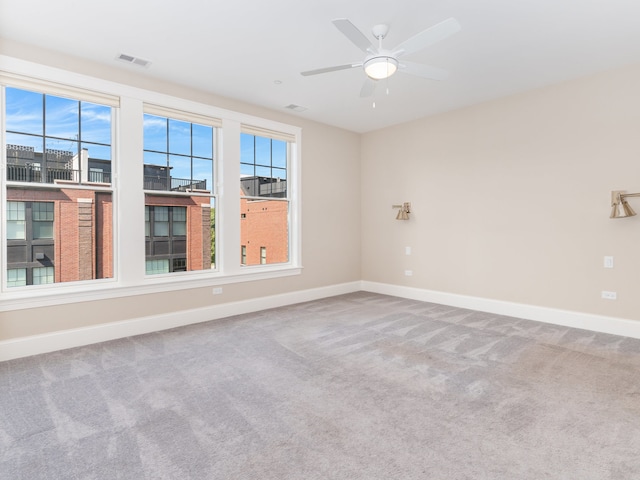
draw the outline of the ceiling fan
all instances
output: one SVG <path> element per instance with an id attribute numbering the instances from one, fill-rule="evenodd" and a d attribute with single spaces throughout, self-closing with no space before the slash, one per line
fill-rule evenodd
<path id="1" fill-rule="evenodd" d="M 382 48 L 382 41 L 387 35 L 389 27 L 383 24 L 374 26 L 371 33 L 378 41 L 378 47 L 374 46 L 361 31 L 346 18 L 333 19 L 333 23 L 349 40 L 366 54 L 363 61 L 301 72 L 301 75 L 306 76 L 321 74 L 358 67 L 362 67 L 367 77 L 360 93 L 361 98 L 369 96 L 373 93 L 377 81 L 392 76 L 396 71 L 435 80 L 444 80 L 449 74 L 444 70 L 417 63 L 400 60 L 401 57 L 414 53 L 438 42 L 461 30 L 460 24 L 453 18 L 449 18 L 419 33 L 405 41 L 392 50 Z"/>

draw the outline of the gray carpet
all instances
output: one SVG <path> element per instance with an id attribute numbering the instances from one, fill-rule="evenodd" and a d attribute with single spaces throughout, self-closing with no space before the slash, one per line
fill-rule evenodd
<path id="1" fill-rule="evenodd" d="M 86 347 L 0 363 L 0 476 L 1 480 L 74 479 L 367 479 L 474 479 L 616 479 L 640 479 L 640 341 L 374 294 L 362 292 Z"/>

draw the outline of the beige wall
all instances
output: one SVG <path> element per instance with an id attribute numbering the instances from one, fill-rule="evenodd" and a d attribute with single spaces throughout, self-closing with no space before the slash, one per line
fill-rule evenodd
<path id="1" fill-rule="evenodd" d="M 184 87 L 158 82 L 120 70 L 112 69 L 13 43 L 1 42 L 0 53 L 97 77 L 196 101 L 301 127 L 302 131 L 302 263 L 303 275 L 270 280 L 224 285 L 223 295 L 212 296 L 210 287 L 196 289 L 50 307 L 0 312 L 0 340 L 106 323 L 248 299 L 356 281 L 360 279 L 360 244 L 359 135 L 305 120 L 301 118 L 190 90 Z"/>
<path id="2" fill-rule="evenodd" d="M 303 127 L 302 198 L 303 275 L 224 286 L 224 294 L 214 297 L 208 288 L 0 313 L 0 340 L 129 319 L 355 281 L 364 280 L 608 316 L 640 320 L 640 248 L 640 218 L 609 220 L 610 190 L 640 191 L 640 97 L 635 90 L 640 81 L 640 66 L 634 66 L 374 132 L 362 136 L 292 116 L 140 76 L 4 41 L 0 53 Z M 414 211 L 409 222 L 396 221 L 391 205 L 411 200 Z M 602 290 L 617 291 L 618 301 L 608 301 L 599 297 Z M 615 256 L 615 269 L 603 269 L 603 255 Z M 412 256 L 405 256 L 404 246 L 412 246 Z M 640 198 L 631 202 L 640 212 Z M 406 269 L 413 270 L 413 277 L 403 276 Z"/>
<path id="3" fill-rule="evenodd" d="M 364 280 L 607 316 L 640 320 L 640 218 L 610 220 L 610 190 L 619 189 L 640 192 L 640 66 L 634 66 L 366 134 L 362 138 L 362 276 Z M 390 205 L 411 200 L 414 212 L 409 222 L 396 221 Z M 617 301 L 600 299 L 601 290 L 617 291 Z M 604 255 L 615 256 L 615 269 L 602 268 Z M 405 256 L 404 247 L 412 247 L 412 256 Z M 403 275 L 406 268 L 414 271 L 411 277 Z M 640 212 L 640 200 L 631 202 Z"/>

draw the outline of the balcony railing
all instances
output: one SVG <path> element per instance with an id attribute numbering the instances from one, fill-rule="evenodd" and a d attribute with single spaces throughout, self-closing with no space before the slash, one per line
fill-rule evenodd
<path id="1" fill-rule="evenodd" d="M 195 190 L 206 190 L 206 180 L 198 180 L 184 179 L 172 177 L 160 176 L 144 176 L 144 190 L 176 191 L 185 192 Z"/>
<path id="2" fill-rule="evenodd" d="M 14 181 L 36 183 L 55 183 L 56 180 L 68 181 L 77 183 L 79 179 L 79 170 L 48 168 L 43 173 L 41 166 L 28 164 L 24 165 L 9 164 L 7 167 L 7 181 Z"/>
<path id="3" fill-rule="evenodd" d="M 40 165 L 26 164 L 9 164 L 7 167 L 7 180 L 10 181 L 34 183 L 54 183 L 61 182 L 80 183 L 81 174 L 80 170 L 76 170 L 64 168 L 48 168 L 43 172 Z M 111 181 L 111 172 L 88 171 L 88 183 L 105 183 L 109 184 Z"/>

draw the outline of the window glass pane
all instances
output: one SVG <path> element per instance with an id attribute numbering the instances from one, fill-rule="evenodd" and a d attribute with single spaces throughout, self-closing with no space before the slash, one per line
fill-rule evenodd
<path id="1" fill-rule="evenodd" d="M 251 200 L 241 197 L 241 214 L 245 215 L 241 222 L 241 245 L 247 247 L 242 252 L 245 265 L 251 265 L 285 263 L 289 261 L 288 201 L 276 200 Z"/>
<path id="2" fill-rule="evenodd" d="M 53 238 L 53 222 L 39 222 L 33 221 L 33 239 L 48 239 Z"/>
<path id="3" fill-rule="evenodd" d="M 252 164 L 246 164 L 242 163 L 240 166 L 241 170 L 241 177 L 248 176 L 254 176 L 255 174 L 255 166 Z"/>
<path id="4" fill-rule="evenodd" d="M 26 236 L 25 207 L 24 202 L 13 202 L 9 201 L 7 204 L 7 240 L 24 240 Z"/>
<path id="5" fill-rule="evenodd" d="M 283 141 L 273 140 L 272 143 L 272 166 L 286 169 L 287 165 L 287 143 Z"/>
<path id="6" fill-rule="evenodd" d="M 90 143 L 82 143 L 82 149 L 87 150 L 88 159 L 97 161 L 104 160 L 110 161 L 111 157 L 111 147 L 107 146 Z M 105 164 L 110 167 L 110 162 L 101 162 L 101 164 Z"/>
<path id="7" fill-rule="evenodd" d="M 82 137 L 84 141 L 89 142 L 107 145 L 111 145 L 111 108 L 106 106 L 95 104 L 88 102 L 82 102 L 81 107 L 81 115 Z"/>
<path id="8" fill-rule="evenodd" d="M 262 137 L 255 137 L 255 165 L 271 166 L 271 139 Z"/>
<path id="9" fill-rule="evenodd" d="M 41 155 L 43 151 L 43 141 L 42 137 L 13 133 L 7 133 L 7 163 L 15 163 L 34 162 L 36 153 Z"/>
<path id="10" fill-rule="evenodd" d="M 169 259 L 158 259 L 156 260 L 146 260 L 146 274 L 154 274 L 169 273 Z"/>
<path id="11" fill-rule="evenodd" d="M 48 137 L 56 137 L 67 140 L 77 140 L 79 128 L 80 101 L 48 95 L 45 95 L 45 135 Z"/>
<path id="12" fill-rule="evenodd" d="M 178 191 L 186 191 L 191 188 L 191 158 L 182 156 L 170 155 L 169 159 L 170 163 L 171 183 L 171 190 Z"/>
<path id="13" fill-rule="evenodd" d="M 193 180 L 192 187 L 193 189 L 211 193 L 213 189 L 212 160 L 206 160 L 193 158 Z"/>
<path id="14" fill-rule="evenodd" d="M 32 216 L 34 221 L 53 221 L 54 217 L 53 208 L 55 204 L 48 202 L 34 202 L 32 205 Z"/>
<path id="15" fill-rule="evenodd" d="M 154 224 L 153 235 L 157 237 L 160 236 L 169 236 L 169 211 L 168 207 L 154 206 Z"/>
<path id="16" fill-rule="evenodd" d="M 36 285 L 47 284 L 54 283 L 54 271 L 53 267 L 38 267 L 32 269 L 33 277 L 33 284 Z"/>
<path id="17" fill-rule="evenodd" d="M 209 126 L 193 124 L 193 135 L 192 139 L 193 147 L 193 155 L 198 157 L 213 158 L 213 128 Z"/>
<path id="18" fill-rule="evenodd" d="M 174 258 L 172 267 L 173 267 L 172 271 L 174 272 L 183 271 L 187 271 L 187 265 L 186 258 Z"/>
<path id="19" fill-rule="evenodd" d="M 153 115 L 145 114 L 144 117 L 144 150 L 149 151 L 168 152 L 167 136 L 168 120 L 165 118 Z"/>
<path id="20" fill-rule="evenodd" d="M 44 96 L 38 93 L 7 87 L 6 92 L 6 128 L 7 132 L 12 132 L 27 133 L 42 136 L 43 134 L 44 117 L 43 106 Z M 7 143 L 13 143 L 8 140 Z"/>
<path id="21" fill-rule="evenodd" d="M 171 119 L 169 119 L 169 153 L 176 154 L 191 155 L 191 124 L 187 122 Z"/>
<path id="22" fill-rule="evenodd" d="M 11 269 L 7 270 L 7 287 L 25 286 L 27 284 L 26 279 L 26 269 Z"/>
<path id="23" fill-rule="evenodd" d="M 150 235 L 150 220 L 149 207 L 145 205 L 145 237 L 149 237 Z"/>
<path id="24" fill-rule="evenodd" d="M 25 220 L 25 206 L 24 202 L 17 202 L 7 201 L 7 220 Z"/>
<path id="25" fill-rule="evenodd" d="M 173 215 L 173 234 L 177 236 L 182 236 L 186 235 L 186 226 L 187 220 L 185 207 L 173 207 L 172 211 Z"/>
<path id="26" fill-rule="evenodd" d="M 241 141 L 241 183 L 242 195 L 247 196 L 274 197 L 287 198 L 287 164 L 288 146 L 287 142 L 263 137 L 242 134 Z M 282 182 L 277 185 L 271 185 L 276 182 Z"/>
<path id="27" fill-rule="evenodd" d="M 25 225 L 25 221 L 13 221 L 7 220 L 7 240 L 23 240 L 26 238 Z"/>
<path id="28" fill-rule="evenodd" d="M 241 133 L 241 161 L 246 161 L 243 159 L 251 159 L 250 163 L 254 163 L 253 160 L 255 157 L 255 144 L 254 142 L 255 136 L 243 133 Z"/>
<path id="29" fill-rule="evenodd" d="M 268 178 L 271 178 L 271 168 L 269 167 L 260 166 L 256 166 L 255 173 L 256 171 L 256 176 Z"/>

